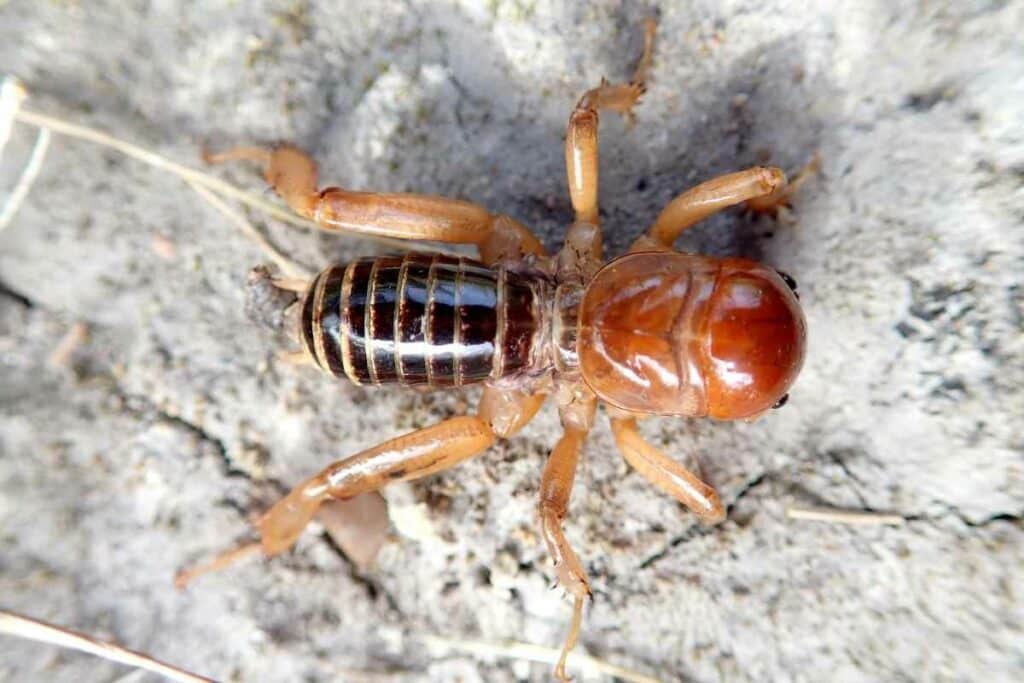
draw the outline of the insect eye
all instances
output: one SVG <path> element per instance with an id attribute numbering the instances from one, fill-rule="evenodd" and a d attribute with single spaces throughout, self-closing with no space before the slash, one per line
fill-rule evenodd
<path id="1" fill-rule="evenodd" d="M 778 409 L 782 407 L 787 404 L 789 397 L 788 393 L 782 396 L 772 407 L 772 409 Z"/>
<path id="2" fill-rule="evenodd" d="M 790 288 L 792 290 L 796 293 L 797 287 L 797 283 L 794 278 L 787 273 L 786 272 L 777 270 L 776 271 L 779 275 Z"/>
<path id="3" fill-rule="evenodd" d="M 797 299 L 799 300 L 800 298 L 799 292 L 797 292 L 797 283 L 794 278 L 787 273 L 780 270 L 775 270 L 778 274 L 792 291 Z"/>

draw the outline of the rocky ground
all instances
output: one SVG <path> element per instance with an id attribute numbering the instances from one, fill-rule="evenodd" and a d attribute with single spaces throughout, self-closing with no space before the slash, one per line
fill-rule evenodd
<path id="1" fill-rule="evenodd" d="M 661 680 L 1019 680 L 1023 673 L 1024 460 L 1024 134 L 1024 4 L 1015 1 L 810 3 L 784 1 L 621 4 L 282 2 L 180 4 L 172 2 L 15 2 L 0 3 L 0 70 L 20 76 L 33 93 L 26 107 L 107 131 L 194 166 L 203 146 L 288 139 L 315 152 L 327 183 L 464 197 L 526 221 L 554 249 L 571 218 L 560 144 L 574 99 L 602 77 L 627 78 L 640 51 L 642 18 L 654 13 L 660 30 L 649 91 L 631 130 L 611 115 L 602 118 L 602 209 L 609 251 L 618 254 L 677 192 L 716 174 L 767 161 L 794 170 L 820 151 L 823 172 L 799 194 L 793 226 L 727 212 L 685 235 L 681 249 L 756 257 L 796 276 L 811 331 L 809 358 L 788 406 L 751 425 L 652 419 L 643 433 L 705 474 L 729 505 L 729 520 L 710 531 L 626 468 L 602 419 L 588 443 L 566 528 L 590 571 L 596 596 L 585 623 L 580 650 Z M 224 681 L 547 681 L 549 666 L 449 650 L 437 638 L 558 645 L 570 610 L 548 587 L 552 577 L 533 517 L 539 473 L 559 426 L 550 406 L 521 435 L 449 473 L 385 490 L 394 523 L 373 567 L 360 569 L 317 533 L 307 534 L 293 553 L 266 563 L 253 561 L 176 593 L 170 582 L 176 569 L 245 538 L 247 520 L 288 487 L 335 458 L 472 406 L 478 391 L 437 394 L 354 388 L 274 360 L 282 340 L 252 324 L 244 310 L 246 273 L 265 256 L 181 181 L 95 145 L 57 136 L 31 194 L 0 242 L 0 606 L 89 631 Z M 89 657 L 0 638 L 0 680 L 122 680 L 123 669 Z M 300 232 L 253 212 L 274 243 L 311 268 L 383 249 L 370 241 Z M 901 526 L 859 526 L 787 520 L 793 507 L 831 506 L 898 514 Z M 35 131 L 19 123 L 0 163 L 1 202 L 29 155 Z M 58 343 L 77 322 L 90 332 L 62 365 L 49 362 Z M 258 193 L 265 187 L 253 170 L 235 167 L 221 175 Z"/>

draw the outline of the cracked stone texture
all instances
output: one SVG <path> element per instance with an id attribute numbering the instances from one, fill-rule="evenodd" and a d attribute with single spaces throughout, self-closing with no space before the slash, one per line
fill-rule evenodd
<path id="1" fill-rule="evenodd" d="M 663 3 L 651 85 L 631 131 L 614 116 L 602 117 L 602 208 L 609 253 L 619 253 L 676 193 L 710 176 L 767 161 L 793 170 L 820 150 L 824 172 L 799 195 L 793 227 L 726 212 L 684 235 L 682 249 L 759 258 L 796 276 L 808 317 L 811 351 L 788 406 L 753 424 L 657 419 L 642 426 L 651 440 L 700 468 L 730 506 L 729 520 L 709 531 L 626 468 L 602 418 L 588 441 L 566 531 L 585 560 L 597 596 L 585 622 L 580 649 L 664 680 L 1019 680 L 1022 675 L 1024 376 L 1024 229 L 1024 59 L 1022 2 Z M 424 646 L 419 635 L 559 644 L 570 610 L 548 587 L 551 575 L 534 521 L 540 467 L 559 430 L 550 406 L 521 435 L 447 474 L 385 491 L 393 510 L 425 510 L 427 524 L 414 540 L 394 529 L 374 568 L 361 573 L 314 532 L 283 558 L 245 564 L 179 594 L 169 584 L 174 570 L 245 537 L 247 520 L 286 488 L 341 455 L 472 406 L 478 391 L 431 394 L 351 387 L 273 360 L 281 342 L 244 315 L 245 273 L 264 256 L 179 180 L 88 143 L 56 137 L 40 178 L 0 245 L 0 605 L 110 638 L 219 679 L 257 681 L 546 681 L 549 667 L 447 653 Z M 287 139 L 316 152 L 327 184 L 461 196 L 524 220 L 554 249 L 570 219 L 560 142 L 573 101 L 603 76 L 625 78 L 639 54 L 644 9 L 617 3 L 332 3 L 16 2 L 0 3 L 0 64 L 32 88 L 31 107 L 117 134 L 193 165 L 202 146 Z M 0 680 L 113 680 L 122 670 L 97 659 L 0 638 Z M 275 243 L 311 267 L 382 250 L 374 242 L 295 231 L 253 214 Z M 820 505 L 896 512 L 909 520 L 901 527 L 855 527 L 785 520 L 786 507 Z M 32 129 L 19 125 L 0 165 L 0 188 L 8 193 L 33 141 Z M 59 338 L 79 320 L 92 331 L 65 371 L 46 365 Z M 222 175 L 259 192 L 265 186 L 251 168 L 230 168 Z"/>

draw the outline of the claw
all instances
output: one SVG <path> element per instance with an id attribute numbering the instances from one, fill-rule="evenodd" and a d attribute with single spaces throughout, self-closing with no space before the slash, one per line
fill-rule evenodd
<path id="1" fill-rule="evenodd" d="M 787 225 L 795 223 L 792 213 L 792 200 L 795 194 L 806 181 L 819 171 L 821 163 L 821 157 L 819 153 L 815 153 L 809 162 L 798 172 L 793 180 L 779 188 L 770 195 L 746 201 L 745 209 L 752 214 L 765 214 Z"/>

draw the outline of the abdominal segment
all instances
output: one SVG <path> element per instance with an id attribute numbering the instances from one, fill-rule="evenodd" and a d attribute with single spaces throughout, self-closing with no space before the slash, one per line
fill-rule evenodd
<path id="1" fill-rule="evenodd" d="M 487 267 L 467 258 L 413 253 L 405 255 L 369 258 L 325 268 L 314 280 L 303 302 L 300 333 L 307 349 L 323 370 L 359 384 L 396 384 L 442 387 L 460 386 L 512 375 L 527 367 L 533 355 L 539 321 L 538 292 L 528 276 Z"/>

